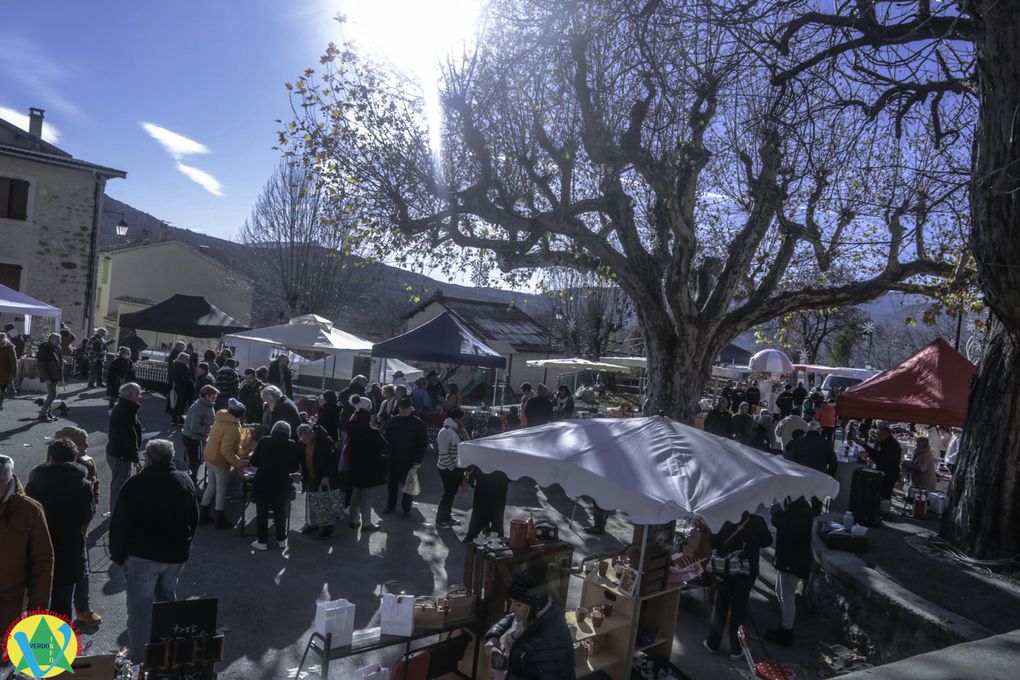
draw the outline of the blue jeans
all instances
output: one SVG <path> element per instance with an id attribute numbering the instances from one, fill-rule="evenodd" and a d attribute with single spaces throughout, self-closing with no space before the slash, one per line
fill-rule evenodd
<path id="1" fill-rule="evenodd" d="M 111 513 L 113 512 L 121 490 L 124 484 L 130 477 L 133 471 L 133 463 L 121 460 L 109 454 L 106 454 L 107 461 L 111 471 L 110 486 L 110 496 L 109 509 Z"/>
<path id="2" fill-rule="evenodd" d="M 175 589 L 184 566 L 184 563 L 162 563 L 129 555 L 124 565 L 126 585 L 128 620 L 127 624 L 132 662 L 139 663 L 143 660 L 144 646 L 150 642 L 152 607 L 155 602 L 176 601 Z"/>

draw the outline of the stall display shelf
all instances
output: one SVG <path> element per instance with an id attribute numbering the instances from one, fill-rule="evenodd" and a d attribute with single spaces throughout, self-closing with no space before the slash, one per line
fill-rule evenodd
<path id="1" fill-rule="evenodd" d="M 601 626 L 597 629 L 593 627 L 590 616 L 585 619 L 581 624 L 577 623 L 576 614 L 574 611 L 568 611 L 565 615 L 568 626 L 573 626 L 573 638 L 575 642 L 579 642 L 599 636 L 607 635 L 619 628 L 625 627 L 629 625 L 630 621 L 622 617 L 610 617 L 606 618 Z"/>

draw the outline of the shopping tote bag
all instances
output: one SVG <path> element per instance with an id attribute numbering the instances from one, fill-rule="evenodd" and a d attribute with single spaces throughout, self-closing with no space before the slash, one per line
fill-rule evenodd
<path id="1" fill-rule="evenodd" d="M 343 491 L 339 489 L 311 492 L 305 493 L 308 505 L 307 512 L 307 522 L 310 526 L 317 527 L 331 526 L 345 516 L 344 495 Z"/>
<path id="2" fill-rule="evenodd" d="M 382 634 L 387 635 L 410 636 L 414 628 L 414 596 L 402 593 L 398 594 L 387 594 L 383 596 L 380 611 L 380 629 Z"/>
<path id="3" fill-rule="evenodd" d="M 337 600 L 317 603 L 313 630 L 324 637 L 328 634 L 332 635 L 330 642 L 330 649 L 352 645 L 355 616 L 355 605 L 345 599 Z"/>

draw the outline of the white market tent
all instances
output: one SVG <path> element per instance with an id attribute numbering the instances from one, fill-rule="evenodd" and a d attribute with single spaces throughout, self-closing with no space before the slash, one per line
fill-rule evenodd
<path id="1" fill-rule="evenodd" d="M 531 367 L 556 369 L 565 372 L 593 371 L 625 373 L 630 371 L 630 367 L 618 364 L 592 361 L 581 358 L 563 358 L 559 359 L 530 360 L 525 363 Z"/>
<path id="2" fill-rule="evenodd" d="M 0 284 L 0 313 L 24 316 L 24 324 L 22 333 L 27 337 L 31 332 L 31 316 L 49 317 L 54 319 L 54 332 L 59 330 L 61 318 L 61 309 L 35 299 L 25 294 Z"/>
<path id="3" fill-rule="evenodd" d="M 738 520 L 742 513 L 790 496 L 836 497 L 840 484 L 829 475 L 659 416 L 643 418 L 566 420 L 462 443 L 458 449 L 462 465 L 476 465 L 484 472 L 502 470 L 512 479 L 529 476 L 541 486 L 559 484 L 569 496 L 590 496 L 600 507 L 625 512 L 635 524 L 660 524 L 685 516 L 698 517 L 716 532 L 724 522 Z"/>
<path id="4" fill-rule="evenodd" d="M 242 365 L 252 366 L 267 362 L 282 349 L 290 354 L 297 365 L 299 373 L 308 374 L 312 362 L 321 364 L 320 370 L 323 374 L 331 372 L 333 376 L 350 379 L 355 355 L 371 353 L 372 342 L 335 328 L 332 321 L 316 315 L 311 314 L 293 318 L 285 324 L 225 335 L 222 343 L 235 347 L 235 355 Z"/>

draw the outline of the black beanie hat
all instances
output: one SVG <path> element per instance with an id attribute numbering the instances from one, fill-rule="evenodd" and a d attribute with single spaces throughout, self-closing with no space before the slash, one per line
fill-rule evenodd
<path id="1" fill-rule="evenodd" d="M 526 570 L 519 572 L 513 576 L 508 591 L 508 597 L 512 599 L 529 605 L 535 609 L 539 609 L 545 606 L 549 599 L 549 595 L 546 580 L 547 565 L 543 562 L 535 560 L 531 562 Z"/>

